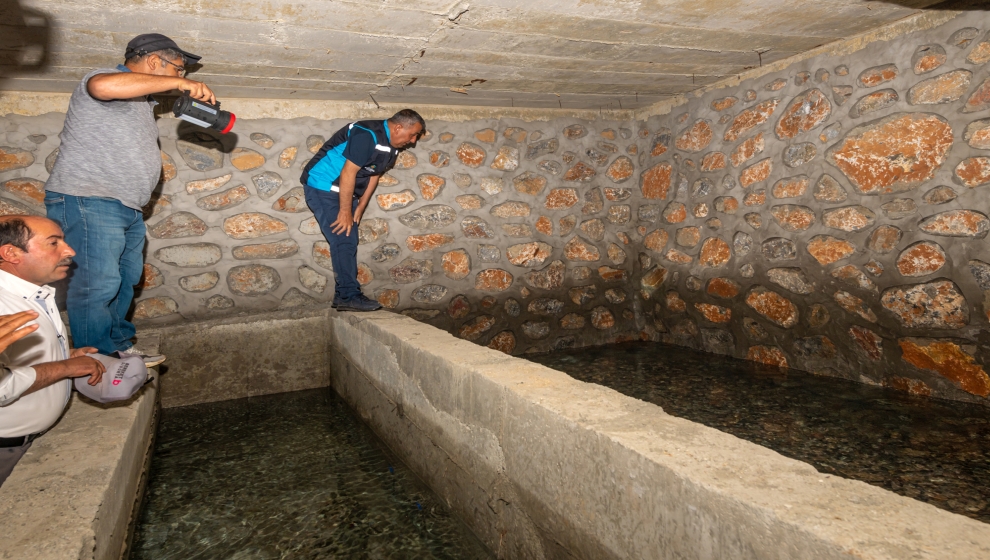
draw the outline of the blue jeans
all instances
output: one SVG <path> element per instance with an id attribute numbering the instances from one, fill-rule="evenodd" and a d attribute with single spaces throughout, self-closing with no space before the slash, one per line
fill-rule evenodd
<path id="1" fill-rule="evenodd" d="M 350 235 L 332 233 L 330 224 L 336 221 L 340 208 L 339 194 L 335 192 L 321 190 L 306 186 L 304 190 L 307 204 L 314 213 L 323 234 L 329 243 L 335 284 L 334 300 L 348 300 L 362 293 L 357 277 L 357 262 L 356 258 L 359 239 L 356 224 L 351 230 Z M 356 210 L 360 198 L 355 197 L 352 201 L 352 212 Z"/>
<path id="2" fill-rule="evenodd" d="M 60 225 L 65 235 L 65 240 L 76 252 L 68 281 L 66 304 L 74 348 L 94 346 L 103 354 L 130 348 L 135 331 L 133 324 L 125 319 L 134 296 L 134 286 L 139 283 L 143 270 L 143 251 L 146 229 L 141 212 L 127 207 L 115 199 L 99 197 L 81 197 L 46 191 L 45 203 L 48 217 Z"/>

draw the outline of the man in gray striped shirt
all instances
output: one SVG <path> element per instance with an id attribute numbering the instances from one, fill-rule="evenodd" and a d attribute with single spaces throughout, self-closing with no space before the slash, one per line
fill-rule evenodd
<path id="1" fill-rule="evenodd" d="M 143 273 L 143 250 L 146 230 L 141 209 L 146 205 L 161 176 L 162 164 L 151 94 L 180 90 L 189 91 L 193 98 L 214 103 L 215 97 L 207 85 L 185 78 L 186 66 L 196 63 L 200 57 L 180 49 L 172 39 L 160 34 L 143 34 L 129 41 L 123 65 L 89 72 L 71 95 L 56 162 L 46 186 L 47 215 L 62 227 L 67 243 L 76 249 L 75 266 L 68 283 L 67 306 L 73 342 L 78 346 L 91 346 L 108 356 L 114 352 L 133 353 L 134 326 L 125 319 L 133 299 L 134 288 Z M 160 364 L 164 356 L 144 356 L 148 366 Z"/>

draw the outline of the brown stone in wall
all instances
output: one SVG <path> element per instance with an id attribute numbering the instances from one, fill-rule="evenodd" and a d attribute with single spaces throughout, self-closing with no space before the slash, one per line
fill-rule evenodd
<path id="1" fill-rule="evenodd" d="M 287 169 L 295 162 L 298 150 L 296 146 L 292 146 L 284 149 L 278 156 L 277 164 L 280 168 Z"/>
<path id="2" fill-rule="evenodd" d="M 561 260 L 555 260 L 542 269 L 530 272 L 525 275 L 525 279 L 528 284 L 533 287 L 545 290 L 555 290 L 561 287 L 563 284 L 566 266 Z"/>
<path id="3" fill-rule="evenodd" d="M 442 168 L 448 166 L 450 162 L 450 158 L 448 153 L 440 150 L 434 150 L 429 153 L 428 157 L 431 164 L 432 165 L 437 168 Z"/>
<path id="4" fill-rule="evenodd" d="M 558 222 L 560 228 L 559 233 L 562 238 L 568 235 L 573 231 L 576 226 L 577 222 L 577 217 L 572 215 L 561 217 Z"/>
<path id="5" fill-rule="evenodd" d="M 765 189 L 761 189 L 748 193 L 747 193 L 743 200 L 744 206 L 761 206 L 765 204 L 767 200 Z"/>
<path id="6" fill-rule="evenodd" d="M 990 157 L 982 156 L 966 158 L 956 167 L 954 172 L 959 182 L 968 187 L 972 188 L 990 183 Z"/>
<path id="7" fill-rule="evenodd" d="M 784 368 L 788 367 L 788 362 L 786 356 L 780 348 L 773 346 L 758 345 L 748 348 L 746 359 L 752 361 L 758 362 L 767 365 Z"/>
<path id="8" fill-rule="evenodd" d="M 622 183 L 629 179 L 633 175 L 634 167 L 632 160 L 626 156 L 620 156 L 613 161 L 604 174 L 614 183 Z"/>
<path id="9" fill-rule="evenodd" d="M 223 225 L 223 231 L 230 237 L 236 239 L 249 239 L 286 232 L 288 229 L 287 224 L 283 221 L 263 213 L 255 212 L 248 212 L 235 215 L 224 220 Z"/>
<path id="10" fill-rule="evenodd" d="M 207 224 L 202 220 L 190 212 L 177 212 L 160 221 L 156 224 L 148 228 L 148 232 L 152 237 L 162 239 L 169 239 L 201 236 L 205 234 L 208 229 Z"/>
<path id="11" fill-rule="evenodd" d="M 537 231 L 545 235 L 549 236 L 553 234 L 553 222 L 549 217 L 545 216 L 541 216 L 536 222 L 534 226 Z"/>
<path id="12" fill-rule="evenodd" d="M 389 274 L 393 281 L 399 284 L 405 284 L 418 282 L 427 279 L 432 275 L 433 269 L 433 262 L 431 259 L 419 260 L 409 257 L 390 269 Z"/>
<path id="13" fill-rule="evenodd" d="M 870 93 L 860 98 L 853 107 L 850 112 L 851 118 L 858 118 L 885 109 L 898 102 L 900 98 L 896 91 L 892 89 L 885 89 Z"/>
<path id="14" fill-rule="evenodd" d="M 971 210 L 953 210 L 937 214 L 924 219 L 918 226 L 920 230 L 933 235 L 953 237 L 985 238 L 990 230 L 990 220 L 985 214 Z"/>
<path id="15" fill-rule="evenodd" d="M 507 139 L 517 143 L 521 143 L 525 142 L 528 133 L 525 129 L 517 127 L 508 127 L 503 133 L 503 137 Z"/>
<path id="16" fill-rule="evenodd" d="M 529 243 L 519 244 L 508 247 L 506 255 L 510 263 L 516 266 L 531 268 L 542 265 L 545 260 L 551 255 L 553 248 L 548 244 L 541 242 L 531 242 Z"/>
<path id="17" fill-rule="evenodd" d="M 432 200 L 441 194 L 446 182 L 445 179 L 437 175 L 431 174 L 420 174 L 417 178 L 417 184 L 424 200 Z"/>
<path id="18" fill-rule="evenodd" d="M 517 148 L 509 146 L 502 146 L 499 149 L 490 167 L 493 169 L 504 171 L 512 171 L 519 167 L 519 151 Z"/>
<path id="19" fill-rule="evenodd" d="M 293 255 L 298 252 L 299 246 L 294 240 L 290 239 L 280 240 L 280 241 L 258 244 L 247 245 L 234 247 L 232 250 L 232 256 L 238 260 L 275 259 L 286 258 Z"/>
<path id="20" fill-rule="evenodd" d="M 871 360 L 878 361 L 882 358 L 883 353 L 882 338 L 874 332 L 864 327 L 856 325 L 849 328 L 848 332 L 851 338 L 858 348 L 862 350 Z"/>
<path id="21" fill-rule="evenodd" d="M 418 160 L 415 154 L 408 150 L 401 150 L 396 159 L 396 162 L 394 168 L 398 170 L 410 169 L 414 167 L 418 164 Z M 483 149 L 481 154 L 484 154 Z"/>
<path id="22" fill-rule="evenodd" d="M 500 218 L 525 217 L 530 215 L 531 211 L 531 207 L 527 203 L 516 201 L 508 201 L 494 206 L 490 211 L 491 214 Z"/>
<path id="23" fill-rule="evenodd" d="M 673 248 L 671 248 L 663 255 L 665 259 L 673 263 L 685 265 L 693 262 L 693 257 L 683 252 Z"/>
<path id="24" fill-rule="evenodd" d="M 230 173 L 214 178 L 187 182 L 186 187 L 187 194 L 194 195 L 215 190 L 223 186 L 232 178 L 232 174 Z"/>
<path id="25" fill-rule="evenodd" d="M 733 121 L 727 130 L 724 136 L 724 140 L 731 142 L 736 140 L 742 135 L 765 122 L 772 116 L 780 101 L 779 99 L 770 99 L 740 113 Z"/>
<path id="26" fill-rule="evenodd" d="M 920 82 L 911 88 L 908 93 L 908 102 L 912 105 L 931 105 L 949 103 L 960 99 L 969 89 L 972 73 L 966 70 L 956 70 Z"/>
<path id="27" fill-rule="evenodd" d="M 454 241 L 454 237 L 450 234 L 434 233 L 433 234 L 415 235 L 408 236 L 406 239 L 406 244 L 410 251 L 415 252 L 419 252 L 428 251 L 448 245 Z"/>
<path id="28" fill-rule="evenodd" d="M 869 322 L 876 323 L 877 319 L 875 314 L 869 307 L 864 300 L 845 291 L 840 290 L 833 294 L 833 298 L 840 307 L 849 313 L 856 315 Z"/>
<path id="29" fill-rule="evenodd" d="M 941 66 L 946 62 L 947 58 L 946 52 L 942 46 L 937 44 L 921 45 L 915 52 L 912 58 L 912 65 L 914 73 L 918 75 L 925 74 L 935 70 Z"/>
<path id="30" fill-rule="evenodd" d="M 970 147 L 983 150 L 990 150 L 990 119 L 982 119 L 970 123 L 966 128 L 964 132 L 964 140 L 968 143 Z"/>
<path id="31" fill-rule="evenodd" d="M 0 146 L 0 172 L 5 172 L 28 167 L 34 163 L 35 159 L 34 155 L 29 151 L 18 148 L 4 146 Z"/>
<path id="32" fill-rule="evenodd" d="M 675 146 L 680 150 L 693 153 L 703 151 L 711 142 L 714 135 L 709 121 L 703 119 L 699 119 L 679 134 L 675 141 Z"/>
<path id="33" fill-rule="evenodd" d="M 527 171 L 513 179 L 513 183 L 516 190 L 521 193 L 536 196 L 546 187 L 547 181 L 546 177 L 529 171 Z"/>
<path id="34" fill-rule="evenodd" d="M 482 208 L 486 203 L 485 199 L 477 195 L 461 195 L 456 197 L 455 198 L 455 202 L 464 210 L 473 210 Z M 412 191 L 403 191 L 407 193 Z"/>
<path id="35" fill-rule="evenodd" d="M 855 247 L 851 242 L 826 235 L 817 235 L 810 240 L 807 246 L 807 251 L 823 266 L 833 263 L 848 257 L 855 252 Z"/>
<path id="36" fill-rule="evenodd" d="M 714 323 L 727 323 L 731 321 L 731 309 L 713 304 L 703 303 L 695 303 L 694 306 L 702 315 L 707 321 Z"/>
<path id="37" fill-rule="evenodd" d="M 714 201 L 714 207 L 717 212 L 733 215 L 736 213 L 739 207 L 739 203 L 737 199 L 733 197 L 717 197 Z"/>
<path id="38" fill-rule="evenodd" d="M 725 154 L 721 152 L 710 152 L 703 157 L 701 164 L 701 171 L 706 172 L 714 171 L 726 168 L 727 164 Z"/>
<path id="39" fill-rule="evenodd" d="M 398 290 L 390 289 L 382 289 L 377 292 L 375 298 L 385 309 L 394 309 L 398 306 L 400 294 Z"/>
<path id="40" fill-rule="evenodd" d="M 902 360 L 920 369 L 936 373 L 958 384 L 960 388 L 972 394 L 984 397 L 990 395 L 990 377 L 982 366 L 977 362 L 973 345 L 960 340 L 950 339 L 902 338 L 898 342 L 902 352 Z"/>
<path id="41" fill-rule="evenodd" d="M 173 160 L 170 156 L 163 151 L 160 151 L 162 164 L 162 169 L 161 178 L 162 182 L 167 182 L 175 178 L 177 174 L 177 169 Z"/>
<path id="42" fill-rule="evenodd" d="M 710 237 L 703 242 L 699 256 L 699 261 L 703 267 L 716 268 L 721 267 L 728 263 L 731 257 L 731 250 L 729 244 L 720 238 L 716 237 Z"/>
<path id="43" fill-rule="evenodd" d="M 178 312 L 178 305 L 176 301 L 170 297 L 162 296 L 142 300 L 136 303 L 133 315 L 133 319 L 138 320 L 155 318 L 170 315 Z"/>
<path id="44" fill-rule="evenodd" d="M 897 66 L 893 64 L 886 64 L 869 68 L 865 70 L 859 75 L 858 80 L 859 84 L 863 87 L 869 88 L 877 86 L 895 79 L 899 73 Z"/>
<path id="45" fill-rule="evenodd" d="M 487 315 L 481 315 L 463 325 L 458 332 L 459 337 L 466 340 L 473 341 L 478 339 L 495 325 L 496 320 L 493 316 Z"/>
<path id="46" fill-rule="evenodd" d="M 641 186 L 642 194 L 645 199 L 661 200 L 666 199 L 671 185 L 672 166 L 668 163 L 658 163 L 658 164 L 643 172 L 641 176 Z"/>
<path id="47" fill-rule="evenodd" d="M 584 242 L 577 237 L 573 237 L 564 247 L 564 253 L 566 258 L 573 261 L 583 261 L 592 262 L 600 260 L 601 256 L 598 248 Z"/>
<path id="48" fill-rule="evenodd" d="M 248 148 L 234 148 L 230 154 L 230 162 L 235 168 L 241 171 L 247 171 L 259 168 L 265 164 L 266 159 L 263 155 L 256 151 Z"/>
<path id="49" fill-rule="evenodd" d="M 303 187 L 294 187 L 277 199 L 272 205 L 273 210 L 281 211 L 291 213 L 307 212 L 309 209 L 305 200 L 305 195 Z"/>
<path id="50" fill-rule="evenodd" d="M 394 193 L 387 193 L 379 194 L 375 197 L 380 208 L 385 211 L 390 211 L 400 209 L 406 207 L 416 201 L 415 193 L 407 189 L 402 191 Z"/>
<path id="51" fill-rule="evenodd" d="M 195 293 L 207 291 L 213 289 L 219 281 L 220 275 L 214 271 L 182 277 L 179 280 L 179 284 L 182 289 L 186 291 Z"/>
<path id="52" fill-rule="evenodd" d="M 736 282 L 728 278 L 717 277 L 709 280 L 707 287 L 707 293 L 712 296 L 724 299 L 730 299 L 736 297 L 741 291 L 741 286 Z"/>
<path id="53" fill-rule="evenodd" d="M 750 166 L 743 170 L 740 176 L 740 183 L 743 188 L 747 188 L 751 185 L 766 180 L 772 171 L 772 161 L 769 157 Z"/>
<path id="54" fill-rule="evenodd" d="M 833 270 L 831 273 L 833 277 L 864 290 L 878 294 L 878 288 L 876 284 L 866 276 L 867 275 L 853 265 L 845 265 Z"/>
<path id="55" fill-rule="evenodd" d="M 827 97 L 818 89 L 812 89 L 798 95 L 787 107 L 781 116 L 775 128 L 775 133 L 781 140 L 793 138 L 799 134 L 813 129 L 825 122 L 831 114 L 831 104 Z"/>
<path id="56" fill-rule="evenodd" d="M 579 198 L 576 189 L 570 188 L 554 188 L 548 194 L 545 204 L 545 208 L 552 210 L 570 208 L 579 202 Z"/>
<path id="57" fill-rule="evenodd" d="M 745 300 L 747 305 L 766 319 L 784 328 L 790 328 L 796 325 L 799 320 L 798 308 L 787 298 L 765 288 L 761 286 L 755 286 L 747 295 Z"/>
<path id="58" fill-rule="evenodd" d="M 793 267 L 785 268 L 773 268 L 767 271 L 769 281 L 793 293 L 801 295 L 807 295 L 813 293 L 815 289 L 814 283 L 810 281 L 802 269 Z"/>
<path id="59" fill-rule="evenodd" d="M 229 189 L 202 197 L 196 201 L 196 205 L 203 210 L 214 211 L 224 210 L 235 206 L 248 199 L 251 195 L 246 186 L 242 185 L 238 185 Z"/>
<path id="60" fill-rule="evenodd" d="M 771 192 L 774 197 L 782 199 L 787 198 L 795 198 L 803 196 L 810 183 L 810 178 L 804 175 L 785 178 L 778 181 L 773 185 Z"/>
<path id="61" fill-rule="evenodd" d="M 257 296 L 269 293 L 277 289 L 281 283 L 281 279 L 278 273 L 274 268 L 257 264 L 235 266 L 227 273 L 227 284 L 230 291 L 236 295 L 247 296 Z"/>
<path id="62" fill-rule="evenodd" d="M 387 221 L 381 218 L 375 218 L 369 219 L 365 218 L 358 227 L 358 236 L 359 244 L 365 244 L 374 242 L 387 236 L 389 232 L 389 226 Z"/>
<path id="63" fill-rule="evenodd" d="M 927 283 L 894 287 L 884 290 L 881 296 L 881 304 L 897 318 L 904 327 L 911 328 L 957 329 L 965 327 L 969 322 L 969 309 L 965 298 L 956 285 L 950 280 L 941 279 Z"/>
<path id="64" fill-rule="evenodd" d="M 612 313 L 607 308 L 600 306 L 593 309 L 591 313 L 591 322 L 593 327 L 600 330 L 606 330 L 615 326 L 615 319 Z"/>
<path id="65" fill-rule="evenodd" d="M 979 112 L 990 108 L 990 77 L 983 81 L 969 97 L 962 110 L 964 113 Z"/>
<path id="66" fill-rule="evenodd" d="M 479 141 L 490 144 L 494 144 L 496 141 L 496 131 L 490 128 L 485 128 L 474 133 L 474 137 Z"/>
<path id="67" fill-rule="evenodd" d="M 731 96 L 713 100 L 710 107 L 715 111 L 719 112 L 723 111 L 732 107 L 738 102 L 738 98 Z"/>
<path id="68" fill-rule="evenodd" d="M 387 173 L 381 176 L 380 175 L 378 186 L 380 187 L 387 188 L 399 185 L 399 180 Z"/>
<path id="69" fill-rule="evenodd" d="M 475 284 L 475 289 L 485 292 L 501 292 L 507 290 L 513 284 L 513 278 L 512 274 L 502 269 L 486 269 L 479 272 L 476 277 Z"/>
<path id="70" fill-rule="evenodd" d="M 471 268 L 470 261 L 470 257 L 466 251 L 462 249 L 457 249 L 443 254 L 441 258 L 441 266 L 446 276 L 454 280 L 459 280 L 465 278 L 469 273 Z"/>
<path id="71" fill-rule="evenodd" d="M 658 229 L 644 236 L 644 243 L 645 247 L 652 251 L 659 253 L 661 252 L 668 242 L 669 236 L 666 230 Z"/>
<path id="72" fill-rule="evenodd" d="M 686 247 L 695 247 L 700 241 L 700 228 L 693 226 L 678 229 L 675 234 L 675 239 L 677 244 Z"/>
<path id="73" fill-rule="evenodd" d="M 823 212 L 823 223 L 830 228 L 850 232 L 860 231 L 872 225 L 876 219 L 876 214 L 870 209 L 860 205 L 843 207 L 827 210 Z"/>
<path id="74" fill-rule="evenodd" d="M 972 49 L 966 59 L 967 63 L 980 65 L 990 61 L 990 37 L 986 37 Z"/>
<path id="75" fill-rule="evenodd" d="M 778 78 L 766 84 L 764 87 L 767 91 L 778 91 L 784 88 L 787 84 L 787 80 L 782 78 Z"/>
<path id="76" fill-rule="evenodd" d="M 870 250 L 880 254 L 885 254 L 894 250 L 902 237 L 902 231 L 897 227 L 888 225 L 884 225 L 875 229 L 868 238 L 867 246 Z"/>
<path id="77" fill-rule="evenodd" d="M 480 167 L 484 162 L 487 155 L 484 149 L 472 143 L 465 142 L 459 145 L 455 153 L 459 160 L 467 167 L 476 168 Z"/>
<path id="78" fill-rule="evenodd" d="M 816 221 L 816 217 L 814 211 L 806 206 L 794 205 L 779 205 L 771 208 L 771 214 L 782 229 L 793 232 L 804 231 L 811 227 Z"/>
<path id="79" fill-rule="evenodd" d="M 670 202 L 663 211 L 662 215 L 665 221 L 672 224 L 683 222 L 687 217 L 687 211 L 685 205 L 679 202 Z"/>
<path id="80" fill-rule="evenodd" d="M 737 148 L 732 151 L 730 158 L 733 166 L 737 167 L 764 151 L 765 143 L 763 133 L 761 132 L 755 136 L 741 143 Z"/>
<path id="81" fill-rule="evenodd" d="M 942 269 L 946 263 L 946 255 L 943 249 L 936 243 L 928 241 L 921 241 L 911 245 L 901 252 L 897 260 L 896 265 L 901 275 L 911 277 L 925 276 L 936 272 Z"/>
<path id="82" fill-rule="evenodd" d="M 143 266 L 143 270 L 141 278 L 138 284 L 140 288 L 148 290 L 159 287 L 164 284 L 164 277 L 159 269 L 153 265 L 146 263 Z"/>
<path id="83" fill-rule="evenodd" d="M 820 202 L 842 202 L 846 200 L 849 194 L 846 191 L 834 178 L 827 174 L 823 174 L 816 184 L 813 195 L 815 199 Z"/>
<path id="84" fill-rule="evenodd" d="M 628 278 L 628 273 L 624 270 L 615 268 L 605 265 L 604 265 L 597 268 L 600 277 L 607 282 L 625 282 Z"/>
<path id="85" fill-rule="evenodd" d="M 567 181 L 586 182 L 591 181 L 597 173 L 594 168 L 582 162 L 579 161 L 564 173 L 563 180 Z"/>
<path id="86" fill-rule="evenodd" d="M 846 138 L 827 151 L 827 160 L 839 168 L 862 194 L 888 194 L 911 189 L 931 179 L 944 162 L 947 153 L 953 142 L 952 129 L 944 119 L 937 115 L 922 113 L 898 113 L 853 129 Z"/>
<path id="87" fill-rule="evenodd" d="M 502 331 L 493 337 L 487 346 L 492 349 L 511 355 L 515 349 L 516 343 L 515 335 L 510 331 Z"/>

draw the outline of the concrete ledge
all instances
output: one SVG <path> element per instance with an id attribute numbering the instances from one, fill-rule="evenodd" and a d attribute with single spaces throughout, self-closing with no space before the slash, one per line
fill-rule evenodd
<path id="1" fill-rule="evenodd" d="M 977 558 L 990 558 L 990 526 L 860 482 L 817 473 L 814 468 L 738 438 L 664 413 L 659 407 L 624 396 L 606 388 L 577 381 L 564 374 L 466 342 L 429 326 L 392 313 L 332 314 L 331 384 L 419 476 L 431 486 L 500 558 Z"/>
<path id="2" fill-rule="evenodd" d="M 150 456 L 158 409 L 158 380 L 145 386 L 138 395 L 129 401 L 105 405 L 96 404 L 74 393 L 68 409 L 54 428 L 35 442 L 0 489 L 0 533 L 4 542 L 0 547 L 0 558 L 23 560 L 118 559 L 123 554 L 141 487 L 142 474 Z"/>
<path id="3" fill-rule="evenodd" d="M 232 317 L 160 327 L 154 333 L 161 335 L 161 350 L 167 357 L 167 374 L 162 377 L 162 405 L 166 408 L 329 386 L 329 332 L 327 324 L 328 307 L 315 307 L 310 309 L 293 309 L 276 312 Z M 144 330 L 141 336 L 150 336 Z"/>

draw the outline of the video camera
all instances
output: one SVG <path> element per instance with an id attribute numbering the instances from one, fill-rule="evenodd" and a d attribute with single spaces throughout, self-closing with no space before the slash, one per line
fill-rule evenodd
<path id="1" fill-rule="evenodd" d="M 220 102 L 213 104 L 191 98 L 187 91 L 174 102 L 172 112 L 176 117 L 201 127 L 216 130 L 225 135 L 233 128 L 236 118 L 234 114 L 227 111 L 220 110 Z"/>

